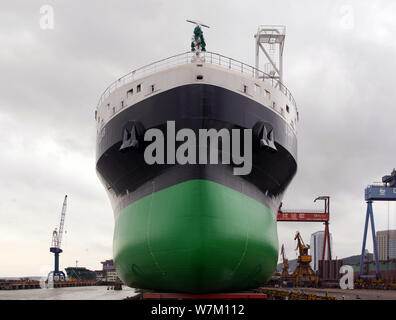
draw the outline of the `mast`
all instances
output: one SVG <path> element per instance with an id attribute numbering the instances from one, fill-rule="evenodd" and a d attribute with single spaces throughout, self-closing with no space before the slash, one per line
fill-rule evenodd
<path id="1" fill-rule="evenodd" d="M 255 68 L 260 71 L 260 49 L 264 54 L 266 61 L 265 68 L 262 70 L 266 73 L 269 74 L 270 78 L 276 79 L 283 83 L 283 53 L 285 38 L 286 27 L 282 26 L 259 26 L 255 38 L 256 45 Z M 255 75 L 258 77 L 258 74 Z"/>

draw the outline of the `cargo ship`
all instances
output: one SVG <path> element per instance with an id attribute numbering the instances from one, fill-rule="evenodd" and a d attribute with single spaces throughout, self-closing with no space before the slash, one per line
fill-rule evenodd
<path id="1" fill-rule="evenodd" d="M 87 280 L 97 279 L 96 278 L 96 273 L 93 271 L 86 269 L 88 268 L 82 267 L 66 267 L 65 270 L 67 274 L 68 279 Z"/>
<path id="2" fill-rule="evenodd" d="M 282 59 L 285 34 L 285 27 L 260 26 L 256 35 L 256 68 L 220 54 L 207 51 L 203 36 L 203 24 L 196 23 L 190 51 L 155 62 L 133 71 L 118 79 L 107 88 L 100 98 L 95 114 L 97 129 L 96 158 L 96 171 L 109 197 L 114 213 L 115 222 L 113 242 L 114 262 L 120 279 L 130 287 L 172 292 L 202 293 L 235 291 L 258 287 L 266 282 L 275 270 L 278 257 L 278 244 L 276 214 L 285 191 L 297 171 L 297 106 L 291 93 L 282 83 Z M 191 150 L 186 145 L 192 132 L 201 138 L 201 130 L 218 134 L 218 140 L 199 141 Z M 271 58 L 268 73 L 259 70 L 259 55 L 262 50 Z M 147 161 L 146 154 L 154 143 L 153 134 L 162 133 L 156 136 L 156 143 L 162 142 L 164 146 L 152 152 L 155 162 Z M 235 131 L 241 137 L 232 141 L 232 150 L 227 149 L 227 132 L 232 139 Z M 243 165 L 234 154 L 251 153 Z M 206 157 L 195 161 L 199 154 L 206 153 Z M 270 51 L 278 47 L 277 57 Z M 233 161 L 224 161 L 231 156 Z M 167 157 L 159 156 L 162 151 Z"/>

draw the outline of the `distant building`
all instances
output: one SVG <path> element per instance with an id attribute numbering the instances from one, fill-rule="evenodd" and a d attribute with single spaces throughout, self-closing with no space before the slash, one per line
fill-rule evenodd
<path id="1" fill-rule="evenodd" d="M 319 262 L 322 258 L 323 247 L 324 239 L 324 231 L 319 231 L 317 232 L 316 232 L 311 235 L 310 246 L 310 254 L 312 258 L 311 266 L 314 271 L 317 271 L 319 268 Z M 333 251 L 332 239 L 332 235 L 330 232 L 330 249 L 332 253 Z M 328 257 L 328 249 L 327 244 L 326 242 L 325 259 L 329 258 Z"/>
<path id="2" fill-rule="evenodd" d="M 107 281 L 111 282 L 120 281 L 116 270 L 114 264 L 113 260 L 106 260 L 100 263 L 103 265 L 102 276 L 103 281 Z"/>
<path id="3" fill-rule="evenodd" d="M 396 230 L 386 230 L 382 231 L 378 231 L 376 232 L 376 236 L 378 255 L 378 259 L 383 261 L 386 260 L 391 259 L 395 259 L 396 257 Z"/>
<path id="4" fill-rule="evenodd" d="M 112 259 L 110 260 L 106 260 L 100 263 L 103 265 L 103 270 L 113 270 L 115 269 L 113 260 Z"/>
<path id="5" fill-rule="evenodd" d="M 119 278 L 117 273 L 115 269 L 113 270 L 108 270 L 107 273 L 107 281 L 113 282 L 118 281 L 119 281 Z"/>
<path id="6" fill-rule="evenodd" d="M 100 281 L 106 281 L 106 271 L 102 270 L 95 270 L 96 275 L 96 279 Z"/>

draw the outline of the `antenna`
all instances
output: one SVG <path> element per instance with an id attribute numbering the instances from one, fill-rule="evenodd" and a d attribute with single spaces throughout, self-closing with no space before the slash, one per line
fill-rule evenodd
<path id="1" fill-rule="evenodd" d="M 192 23 L 196 25 L 201 27 L 201 26 L 203 27 L 210 28 L 209 26 L 198 21 L 188 20 L 186 20 L 187 22 Z"/>
<path id="2" fill-rule="evenodd" d="M 190 20 L 185 20 L 188 22 L 197 25 L 194 29 L 191 44 L 191 51 L 195 53 L 195 57 L 192 58 L 192 62 L 198 61 L 199 60 L 202 62 L 206 61 L 204 57 L 200 57 L 201 52 L 205 52 L 206 50 L 206 43 L 204 39 L 203 32 L 201 27 L 211 28 L 207 25 L 202 23 L 202 22 Z"/>

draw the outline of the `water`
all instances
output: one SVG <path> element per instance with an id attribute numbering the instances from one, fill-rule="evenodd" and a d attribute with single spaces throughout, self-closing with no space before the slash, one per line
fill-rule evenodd
<path id="1" fill-rule="evenodd" d="M 119 300 L 136 295 L 135 290 L 124 285 L 120 291 L 114 290 L 107 290 L 107 286 L 88 286 L 86 287 L 71 287 L 63 288 L 41 289 L 32 289 L 10 290 L 0 290 L 0 300 Z"/>

